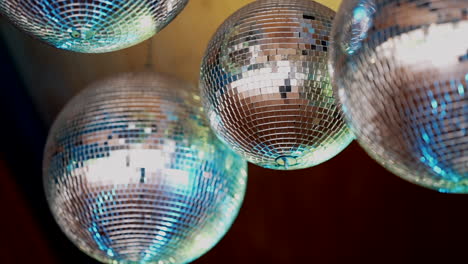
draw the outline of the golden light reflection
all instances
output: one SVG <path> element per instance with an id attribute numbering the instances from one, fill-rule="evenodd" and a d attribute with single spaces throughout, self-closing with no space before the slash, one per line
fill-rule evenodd
<path id="1" fill-rule="evenodd" d="M 177 18 L 164 30 L 156 35 L 154 44 L 155 52 L 156 68 L 164 72 L 175 74 L 182 79 L 189 80 L 194 83 L 198 83 L 199 70 L 201 59 L 209 41 L 216 30 L 230 15 L 245 5 L 254 1 L 252 0 L 191 0 L 183 13 Z M 336 11 L 341 3 L 341 0 L 318 0 L 317 2 L 325 5 Z"/>

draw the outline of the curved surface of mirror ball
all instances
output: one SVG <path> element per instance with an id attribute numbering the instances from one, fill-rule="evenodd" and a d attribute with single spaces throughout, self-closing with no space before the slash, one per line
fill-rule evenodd
<path id="1" fill-rule="evenodd" d="M 92 0 L 88 1 L 76 0 L 51 0 L 47 1 L 35 0 L 0 0 L 0 12 L 12 21 L 17 27 L 31 35 L 57 48 L 84 53 L 100 53 L 118 50 L 135 45 L 151 37 L 171 22 L 184 8 L 189 0 Z"/>
<path id="2" fill-rule="evenodd" d="M 330 82 L 327 65 L 330 32 L 335 12 L 327 7 L 310 0 L 259 0 L 244 7 L 228 18 L 218 30 L 209 44 L 202 63 L 200 81 L 202 100 L 211 125 L 219 137 L 233 149 L 254 164 L 270 169 L 287 170 L 307 168 L 321 163 L 335 156 L 350 144 L 353 138 L 342 117 L 341 112 L 335 103 Z"/>
<path id="3" fill-rule="evenodd" d="M 411 182 L 442 192 L 468 193 L 468 104 L 467 100 L 468 82 L 468 0 L 423 0 L 419 1 L 401 0 L 348 0 L 343 2 L 336 19 L 332 35 L 333 45 L 330 57 L 330 66 L 338 97 L 343 106 L 346 117 L 360 143 L 372 157 L 392 172 Z"/>
<path id="4" fill-rule="evenodd" d="M 166 76 L 149 73 L 129 73 L 98 82 L 75 97 L 60 114 L 52 127 L 45 150 L 44 167 L 44 186 L 52 213 L 59 225 L 72 242 L 89 255 L 105 263 L 142 263 L 171 264 L 188 263 L 210 250 L 229 229 L 241 206 L 246 188 L 246 169 L 247 163 L 218 140 L 204 120 L 198 96 L 183 82 Z"/>

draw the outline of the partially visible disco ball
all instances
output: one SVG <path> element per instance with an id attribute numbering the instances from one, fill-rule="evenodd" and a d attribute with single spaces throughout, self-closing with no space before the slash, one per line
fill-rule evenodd
<path id="1" fill-rule="evenodd" d="M 189 0 L 90 0 L 86 1 L 80 0 L 0 0 L 0 12 L 12 21 L 18 28 L 39 39 L 57 48 L 84 53 L 100 53 L 118 50 L 135 45 L 151 37 L 171 22 L 183 9 Z"/>
<path id="2" fill-rule="evenodd" d="M 227 19 L 210 42 L 202 63 L 200 82 L 202 99 L 212 127 L 220 138 L 233 149 L 251 162 L 266 168 L 287 170 L 307 168 L 321 163 L 333 157 L 343 150 L 354 138 L 345 124 L 333 96 L 327 66 L 330 31 L 335 12 L 325 6 L 309 0 L 259 0 L 244 7 Z"/>
<path id="3" fill-rule="evenodd" d="M 411 182 L 442 192 L 468 193 L 468 104 L 467 100 L 468 80 L 468 0 L 422 0 L 418 1 L 406 0 L 345 0 L 342 5 L 336 19 L 332 35 L 333 45 L 330 57 L 331 71 L 333 72 L 336 91 L 343 106 L 346 116 L 360 143 L 371 156 L 392 172 Z"/>
<path id="4" fill-rule="evenodd" d="M 74 98 L 65 108 L 53 125 L 46 146 L 44 164 L 44 185 L 51 210 L 57 222 L 67 236 L 84 252 L 105 263 L 142 263 L 171 264 L 188 263 L 210 250 L 229 229 L 241 206 L 246 188 L 246 162 L 218 141 L 204 121 L 198 95 L 181 89 L 187 88 L 187 84 L 165 76 L 148 73 L 123 75 L 97 83 Z"/>

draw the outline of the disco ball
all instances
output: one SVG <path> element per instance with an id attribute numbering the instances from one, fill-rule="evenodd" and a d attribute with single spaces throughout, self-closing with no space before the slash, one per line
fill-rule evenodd
<path id="1" fill-rule="evenodd" d="M 243 200 L 246 186 L 246 162 L 218 141 L 202 118 L 199 99 L 194 93 L 181 90 L 187 84 L 165 76 L 148 73 L 124 75 L 100 82 L 81 93 L 68 104 L 53 125 L 46 146 L 44 164 L 44 185 L 51 211 L 62 230 L 82 251 L 105 263 L 143 263 L 172 264 L 187 263 L 197 258 L 212 248 L 228 230 L 236 216 Z"/>
<path id="2" fill-rule="evenodd" d="M 90 0 L 86 1 L 80 0 L 0 0 L 0 12 L 12 21 L 18 28 L 47 43 L 58 48 L 77 52 L 90 53 L 100 53 L 118 50 L 137 44 L 151 37 L 161 30 L 175 18 L 184 8 L 189 0 Z"/>
<path id="3" fill-rule="evenodd" d="M 332 158 L 344 149 L 354 139 L 344 122 L 340 111 L 333 96 L 327 66 L 327 61 L 331 26 L 335 13 L 331 9 L 310 0 L 259 0 L 244 7 L 230 17 L 218 30 L 210 42 L 202 63 L 200 81 L 202 100 L 211 125 L 219 137 L 233 149 L 251 162 L 266 168 L 282 170 L 300 169 L 313 166 Z"/>
<path id="4" fill-rule="evenodd" d="M 360 143 L 370 155 L 388 169 L 403 178 L 417 184 L 443 192 L 468 193 L 468 106 L 466 93 L 468 86 L 468 1 L 452 0 L 423 0 L 419 1 L 405 0 L 345 0 L 342 5 L 336 19 L 332 35 L 333 45 L 330 57 L 330 68 L 333 73 L 336 91 L 343 106 L 346 117 Z"/>

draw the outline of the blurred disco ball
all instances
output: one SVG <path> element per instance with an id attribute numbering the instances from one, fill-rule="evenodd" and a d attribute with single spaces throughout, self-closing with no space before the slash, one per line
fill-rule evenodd
<path id="1" fill-rule="evenodd" d="M 333 45 L 330 57 L 330 62 L 339 98 L 343 105 L 346 116 L 360 143 L 370 155 L 388 169 L 405 179 L 417 184 L 443 192 L 468 192 L 468 106 L 467 102 L 468 76 L 468 1 L 452 0 L 439 1 L 381 0 L 348 0 L 343 2 L 337 17 L 332 35 Z"/>
<path id="2" fill-rule="evenodd" d="M 45 151 L 44 168 L 44 185 L 51 210 L 58 224 L 69 238 L 82 250 L 94 258 L 107 263 L 146 263 L 169 264 L 187 263 L 199 257 L 213 247 L 229 229 L 240 208 L 246 188 L 246 162 L 218 141 L 202 118 L 199 97 L 190 92 L 183 91 L 187 84 L 165 76 L 148 73 L 122 75 L 96 84 L 80 94 L 69 103 L 55 122 L 51 130 Z"/>
<path id="3" fill-rule="evenodd" d="M 0 12 L 10 19 L 14 24 L 27 33 L 57 48 L 78 52 L 89 53 L 100 53 L 118 50 L 135 45 L 151 37 L 171 22 L 183 9 L 189 0 L 90 0 L 86 1 L 78 0 L 50 0 L 46 1 L 40 0 L 0 0 Z"/>
<path id="4" fill-rule="evenodd" d="M 333 157 L 343 150 L 352 141 L 353 137 L 343 120 L 332 93 L 327 66 L 327 59 L 331 26 L 335 13 L 331 9 L 310 0 L 259 0 L 244 7 L 230 17 L 218 30 L 209 45 L 202 63 L 200 83 L 203 103 L 212 127 L 220 138 L 232 148 L 251 162 L 266 168 L 283 170 L 307 168 L 323 162 Z"/>

